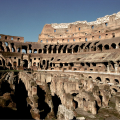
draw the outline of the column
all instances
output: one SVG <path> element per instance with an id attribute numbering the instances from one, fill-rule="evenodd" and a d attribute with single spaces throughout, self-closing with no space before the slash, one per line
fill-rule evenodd
<path id="1" fill-rule="evenodd" d="M 116 63 L 114 64 L 115 68 L 115 73 L 118 73 L 118 64 Z"/>
<path id="2" fill-rule="evenodd" d="M 107 72 L 109 73 L 110 72 L 109 63 L 107 66 Z"/>
<path id="3" fill-rule="evenodd" d="M 61 49 L 61 53 L 63 53 L 63 49 Z"/>
<path id="4" fill-rule="evenodd" d="M 73 47 L 72 49 L 72 55 L 73 53 Z"/>
<path id="5" fill-rule="evenodd" d="M 68 49 L 66 47 L 66 53 L 68 53 Z"/>

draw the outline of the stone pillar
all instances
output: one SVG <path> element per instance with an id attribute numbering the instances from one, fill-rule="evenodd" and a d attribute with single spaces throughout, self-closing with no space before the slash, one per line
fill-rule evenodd
<path id="1" fill-rule="evenodd" d="M 27 49 L 27 53 L 29 54 L 29 49 Z"/>
<path id="2" fill-rule="evenodd" d="M 68 53 L 68 49 L 66 47 L 66 53 Z"/>
<path id="3" fill-rule="evenodd" d="M 61 53 L 63 53 L 63 49 L 61 49 Z"/>
<path id="4" fill-rule="evenodd" d="M 53 54 L 53 49 L 51 49 L 51 54 Z"/>
<path id="5" fill-rule="evenodd" d="M 107 66 L 107 70 L 108 74 L 110 72 L 110 68 L 108 64 Z"/>
<path id="6" fill-rule="evenodd" d="M 73 53 L 73 47 L 72 49 L 72 55 Z"/>
<path id="7" fill-rule="evenodd" d="M 56 49 L 56 53 L 58 54 L 58 49 Z"/>
<path id="8" fill-rule="evenodd" d="M 22 55 L 22 48 L 20 48 L 20 52 Z"/>
<path id="9" fill-rule="evenodd" d="M 120 46 L 116 45 L 116 49 L 120 48 L 118 47 Z"/>
<path id="10" fill-rule="evenodd" d="M 115 69 L 115 73 L 118 73 L 118 67 L 117 62 L 115 65 L 114 63 Z"/>
<path id="11" fill-rule="evenodd" d="M 46 49 L 47 53 L 48 55 L 48 49 Z"/>

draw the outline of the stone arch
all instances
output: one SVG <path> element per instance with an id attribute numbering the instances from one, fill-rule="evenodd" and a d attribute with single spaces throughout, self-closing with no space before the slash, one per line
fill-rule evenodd
<path id="1" fill-rule="evenodd" d="M 118 79 L 114 79 L 114 84 L 117 85 L 119 84 L 119 80 Z"/>
<path id="2" fill-rule="evenodd" d="M 111 44 L 112 49 L 116 49 L 116 44 L 114 43 Z"/>
<path id="3" fill-rule="evenodd" d="M 27 68 L 28 66 L 28 60 L 24 59 L 23 61 L 24 61 L 23 67 Z"/>
<path id="4" fill-rule="evenodd" d="M 97 47 L 97 51 L 102 51 L 102 44 L 99 44 Z"/>
<path id="5" fill-rule="evenodd" d="M 77 45 L 72 49 L 74 49 L 74 53 L 77 53 L 79 49 L 79 45 Z"/>
<path id="6" fill-rule="evenodd" d="M 101 82 L 101 80 L 102 82 L 101 77 L 98 76 L 98 78 L 97 76 L 95 80 Z"/>
<path id="7" fill-rule="evenodd" d="M 12 67 L 13 67 L 13 63 L 11 59 L 9 58 L 7 58 L 7 64 L 6 62 L 7 66 Z"/>
<path id="8" fill-rule="evenodd" d="M 10 50 L 8 46 L 6 48 L 8 53 L 9 51 L 10 53 Z"/>
<path id="9" fill-rule="evenodd" d="M 105 78 L 105 83 L 110 83 L 110 79 L 109 78 Z"/>
<path id="10" fill-rule="evenodd" d="M 67 45 L 64 45 L 63 48 L 63 53 L 66 53 L 67 47 Z"/>
<path id="11" fill-rule="evenodd" d="M 104 49 L 107 50 L 109 50 L 109 45 L 107 43 L 105 46 L 104 44 Z"/>
<path id="12" fill-rule="evenodd" d="M 15 60 L 13 63 L 14 68 L 15 67 L 17 67 L 17 62 Z"/>

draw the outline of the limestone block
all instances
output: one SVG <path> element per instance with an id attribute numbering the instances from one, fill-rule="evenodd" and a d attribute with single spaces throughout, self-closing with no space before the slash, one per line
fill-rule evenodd
<path id="1" fill-rule="evenodd" d="M 68 109 L 64 106 L 63 105 L 59 105 L 58 110 L 57 117 L 58 115 L 58 120 L 64 119 L 65 120 L 69 120 L 74 118 L 74 112 L 73 111 Z M 63 115 L 63 118 L 61 118 L 61 115 Z"/>
<path id="2" fill-rule="evenodd" d="M 46 82 L 48 82 L 46 83 L 51 82 L 51 75 L 47 75 L 46 78 Z"/>
<path id="3" fill-rule="evenodd" d="M 37 87 L 33 86 L 32 87 L 32 96 L 37 94 Z"/>

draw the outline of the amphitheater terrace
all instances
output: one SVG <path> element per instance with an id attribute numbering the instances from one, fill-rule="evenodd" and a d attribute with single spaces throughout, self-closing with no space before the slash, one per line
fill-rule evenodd
<path id="1" fill-rule="evenodd" d="M 120 53 L 120 12 L 111 15 L 107 15 L 94 21 L 90 22 L 84 21 L 78 21 L 70 23 L 61 23 L 45 24 L 41 33 L 38 37 L 38 42 L 24 42 L 24 37 L 13 36 L 0 34 L 0 98 L 1 119 L 6 118 L 15 118 L 34 119 L 38 120 L 43 119 L 55 120 L 53 119 L 64 120 L 76 119 L 85 120 L 100 120 L 98 119 L 110 120 L 111 119 L 120 120 Z M 6 111 L 6 116 L 2 115 Z M 12 114 L 9 116 L 8 114 Z"/>

